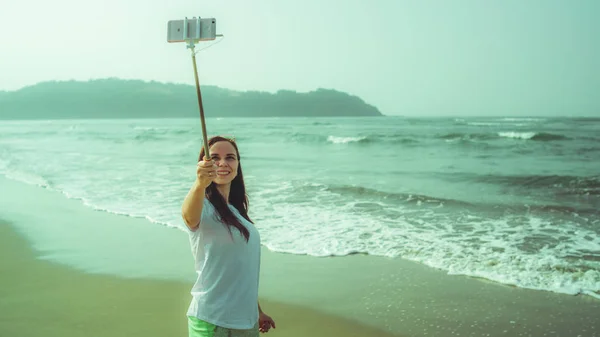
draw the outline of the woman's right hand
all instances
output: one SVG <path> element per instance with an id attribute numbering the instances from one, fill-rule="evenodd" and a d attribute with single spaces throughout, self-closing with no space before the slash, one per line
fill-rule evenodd
<path id="1" fill-rule="evenodd" d="M 210 158 L 204 158 L 204 161 L 198 162 L 197 167 L 197 182 L 198 186 L 205 189 L 215 180 L 217 176 L 216 171 L 217 167 L 214 163 Z"/>

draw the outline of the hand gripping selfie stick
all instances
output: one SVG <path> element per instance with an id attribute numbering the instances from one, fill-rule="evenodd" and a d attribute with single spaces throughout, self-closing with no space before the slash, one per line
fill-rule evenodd
<path id="1" fill-rule="evenodd" d="M 216 34 L 216 20 L 213 18 L 206 19 L 196 18 L 188 19 L 187 17 L 183 20 L 173 20 L 168 22 L 167 42 L 187 42 L 187 48 L 191 50 L 197 96 L 203 137 L 203 141 L 205 153 L 205 157 L 210 157 L 204 111 L 197 70 L 195 44 L 201 41 L 210 41 L 223 36 L 222 34 Z"/>

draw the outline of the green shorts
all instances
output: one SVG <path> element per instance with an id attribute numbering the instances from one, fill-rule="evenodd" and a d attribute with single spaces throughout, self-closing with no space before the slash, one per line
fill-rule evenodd
<path id="1" fill-rule="evenodd" d="M 199 319 L 195 317 L 188 316 L 188 323 L 189 337 L 255 337 L 259 336 L 258 323 L 251 329 L 244 330 L 223 328 Z"/>

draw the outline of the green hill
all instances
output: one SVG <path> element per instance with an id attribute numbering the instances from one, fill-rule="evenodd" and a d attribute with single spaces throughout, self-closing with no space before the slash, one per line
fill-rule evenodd
<path id="1" fill-rule="evenodd" d="M 15 91 L 0 91 L 0 119 L 126 118 L 148 118 L 197 117 L 199 113 L 195 86 L 190 85 L 115 79 L 110 79 L 85 81 L 44 82 Z M 298 93 L 294 91 L 281 90 L 274 94 L 265 92 L 251 91 L 244 92 L 230 90 L 214 86 L 202 86 L 202 95 L 206 117 L 275 117 L 320 116 L 382 116 L 376 107 L 367 104 L 359 98 L 339 91 L 322 89 L 306 93 Z"/>

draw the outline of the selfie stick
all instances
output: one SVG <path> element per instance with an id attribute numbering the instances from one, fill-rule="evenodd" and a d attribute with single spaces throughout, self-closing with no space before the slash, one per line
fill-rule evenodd
<path id="1" fill-rule="evenodd" d="M 222 37 L 222 34 L 215 34 L 214 30 L 209 31 L 208 34 L 212 34 L 212 37 L 207 37 L 202 35 L 202 28 L 201 19 L 194 18 L 195 24 L 195 29 L 193 33 L 189 35 L 188 28 L 188 21 L 187 17 L 182 21 L 184 22 L 178 21 L 183 27 L 183 40 L 188 43 L 187 48 L 191 49 L 193 66 L 194 72 L 197 95 L 203 138 L 205 157 L 211 158 L 210 157 L 204 111 L 198 74 L 197 70 L 196 59 L 195 43 L 203 40 L 210 39 L 214 40 L 215 37 Z M 214 19 L 209 19 L 212 23 L 214 28 L 215 21 Z M 176 42 L 183 41 L 174 39 L 172 42 Z M 171 33 L 171 28 L 169 25 L 169 36 Z M 178 33 L 181 30 L 177 29 Z"/>
<path id="2" fill-rule="evenodd" d="M 207 135 L 205 120 L 203 105 L 197 70 L 195 51 L 195 46 L 194 42 L 191 38 L 189 41 L 188 39 L 188 44 L 187 48 L 191 48 L 193 66 L 194 72 L 198 103 L 199 107 L 201 124 L 205 154 L 205 159 L 206 157 L 210 158 Z M 184 36 L 188 36 L 185 32 L 187 29 L 187 23 L 184 27 Z"/>

